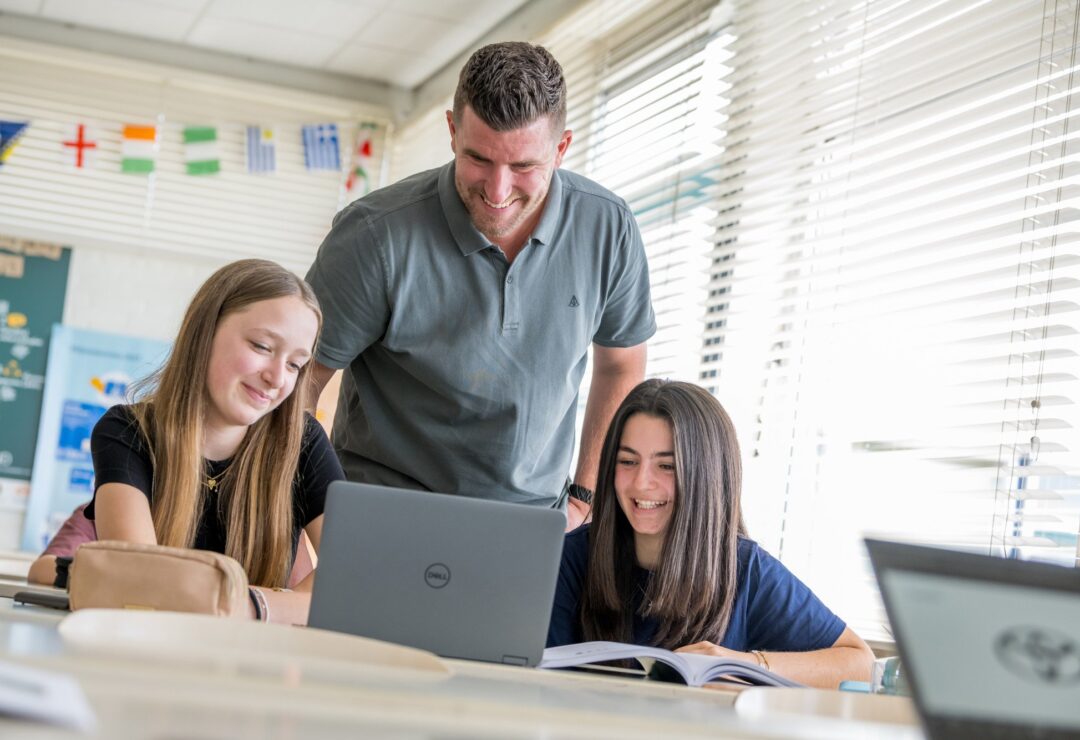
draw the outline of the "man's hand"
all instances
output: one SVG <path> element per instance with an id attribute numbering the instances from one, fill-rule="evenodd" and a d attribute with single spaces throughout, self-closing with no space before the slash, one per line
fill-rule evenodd
<path id="1" fill-rule="evenodd" d="M 304 406 L 306 410 L 314 415 L 317 407 L 318 401 L 324 389 L 338 370 L 326 366 L 316 360 L 311 360 L 312 367 L 309 376 L 309 385 L 307 389 L 303 389 L 306 394 L 304 398 Z"/>
<path id="2" fill-rule="evenodd" d="M 566 510 L 567 522 L 566 531 L 569 532 L 577 528 L 586 522 L 591 515 L 591 506 L 578 499 L 571 497 L 568 498 Z"/>

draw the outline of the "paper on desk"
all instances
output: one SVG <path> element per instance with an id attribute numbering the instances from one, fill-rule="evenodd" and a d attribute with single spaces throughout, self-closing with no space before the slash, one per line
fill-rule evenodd
<path id="1" fill-rule="evenodd" d="M 0 715 L 54 724 L 84 732 L 93 732 L 98 722 L 79 684 L 68 675 L 31 668 L 0 660 Z"/>

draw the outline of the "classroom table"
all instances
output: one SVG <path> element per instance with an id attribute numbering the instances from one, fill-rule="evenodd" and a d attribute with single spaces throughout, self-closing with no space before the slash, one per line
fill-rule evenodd
<path id="1" fill-rule="evenodd" d="M 95 734 L 81 735 L 59 727 L 0 717 L 0 736 L 6 740 L 42 740 L 83 737 L 183 740 L 239 738 L 294 739 L 375 737 L 386 738 L 664 738 L 668 737 L 755 738 L 873 738 L 914 740 L 923 736 L 915 725 L 892 718 L 827 716 L 799 707 L 775 711 L 759 700 L 745 716 L 732 708 L 738 693 L 579 672 L 548 671 L 463 661 L 446 661 L 451 675 L 434 679 L 418 674 L 363 671 L 329 680 L 299 668 L 265 672 L 240 670 L 226 661 L 167 661 L 151 655 L 104 656 L 81 653 L 62 640 L 57 628 L 64 612 L 14 604 L 10 598 L 0 597 L 0 660 L 65 674 L 79 681 L 99 722 Z M 244 623 L 244 628 L 260 629 L 260 623 Z"/>

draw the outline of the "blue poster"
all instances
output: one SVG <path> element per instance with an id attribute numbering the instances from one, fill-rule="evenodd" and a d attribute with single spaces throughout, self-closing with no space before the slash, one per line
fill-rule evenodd
<path id="1" fill-rule="evenodd" d="M 129 401 L 129 388 L 132 383 L 149 375 L 164 361 L 169 347 L 167 342 L 72 328 L 55 324 L 51 332 L 40 420 L 21 546 L 23 550 L 40 552 L 73 509 L 91 498 L 93 490 L 93 470 L 90 452 L 90 435 L 95 424 L 110 406 Z"/>

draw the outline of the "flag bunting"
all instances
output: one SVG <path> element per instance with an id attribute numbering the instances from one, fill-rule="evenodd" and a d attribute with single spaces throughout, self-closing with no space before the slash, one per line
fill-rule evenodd
<path id="1" fill-rule="evenodd" d="M 220 160 L 218 152 L 216 128 L 204 126 L 186 126 L 183 131 L 187 175 L 204 175 L 215 174 L 220 171 Z"/>
<path id="2" fill-rule="evenodd" d="M 25 133 L 29 125 L 29 122 L 0 121 L 0 165 L 6 163 L 21 136 Z"/>
<path id="3" fill-rule="evenodd" d="M 153 172 L 155 168 L 156 140 L 157 131 L 155 126 L 127 124 L 123 127 L 122 150 L 122 172 L 132 174 L 148 174 Z"/>
<path id="4" fill-rule="evenodd" d="M 340 149 L 337 124 L 306 125 L 302 128 L 305 162 L 305 166 L 310 170 L 341 170 Z"/>

